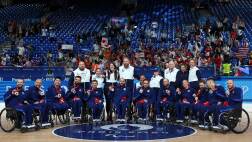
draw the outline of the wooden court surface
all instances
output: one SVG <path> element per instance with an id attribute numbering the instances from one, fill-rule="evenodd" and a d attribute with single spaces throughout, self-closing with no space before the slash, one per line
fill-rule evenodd
<path id="1" fill-rule="evenodd" d="M 225 134 L 213 132 L 200 130 L 197 129 L 197 133 L 193 135 L 185 137 L 172 139 L 160 140 L 154 140 L 149 142 L 153 142 L 181 142 L 252 142 L 252 126 L 250 122 L 250 126 L 249 128 L 245 133 L 241 134 L 235 134 L 231 132 Z M 46 129 L 42 129 L 39 131 L 31 131 L 33 132 L 22 133 L 18 130 L 16 130 L 10 133 L 6 133 L 1 130 L 0 131 L 0 142 L 66 142 L 81 141 L 85 142 L 89 140 L 76 140 L 59 137 L 52 134 L 52 130 L 56 128 L 61 127 L 60 125 L 53 128 Z M 252 115 L 251 111 L 250 114 L 250 120 L 252 116 Z"/>

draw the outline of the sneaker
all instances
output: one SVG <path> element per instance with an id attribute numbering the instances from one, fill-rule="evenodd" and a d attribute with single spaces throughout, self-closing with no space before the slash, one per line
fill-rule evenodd
<path id="1" fill-rule="evenodd" d="M 80 117 L 72 117 L 72 120 L 80 120 L 82 118 Z"/>
<path id="2" fill-rule="evenodd" d="M 161 118 L 158 118 L 155 120 L 159 121 L 163 121 L 165 119 Z"/>
<path id="3" fill-rule="evenodd" d="M 198 121 L 196 120 L 191 120 L 190 123 L 193 124 L 198 124 Z"/>
<path id="4" fill-rule="evenodd" d="M 211 127 L 215 130 L 222 130 L 221 126 L 217 125 Z"/>
<path id="5" fill-rule="evenodd" d="M 33 124 L 29 125 L 24 125 L 21 127 L 29 129 L 31 128 L 34 128 L 36 126 Z"/>
<path id="6" fill-rule="evenodd" d="M 230 129 L 225 125 L 222 125 L 223 130 L 226 131 Z"/>
<path id="7" fill-rule="evenodd" d="M 200 129 L 209 129 L 209 126 L 207 125 L 202 125 L 202 124 L 198 126 Z"/>
<path id="8" fill-rule="evenodd" d="M 177 123 L 183 123 L 183 120 L 176 120 Z"/>
<path id="9" fill-rule="evenodd" d="M 93 122 L 100 122 L 100 120 L 98 119 L 93 119 Z"/>
<path id="10" fill-rule="evenodd" d="M 42 127 L 51 126 L 51 123 L 42 123 L 41 127 L 42 125 Z"/>

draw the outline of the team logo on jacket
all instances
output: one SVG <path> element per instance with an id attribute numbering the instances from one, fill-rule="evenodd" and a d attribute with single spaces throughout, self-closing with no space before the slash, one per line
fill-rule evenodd
<path id="1" fill-rule="evenodd" d="M 169 94 L 170 94 L 170 90 L 166 90 L 166 93 Z"/>
<path id="2" fill-rule="evenodd" d="M 192 134 L 196 132 L 194 129 L 187 127 L 179 125 L 167 124 L 157 124 L 155 123 L 150 125 L 138 124 L 119 124 L 103 125 L 99 125 L 85 124 L 68 126 L 61 128 L 56 129 L 52 132 L 56 135 L 70 138 L 80 139 L 91 140 L 110 140 L 115 141 L 120 140 L 118 141 L 137 140 L 145 140 L 166 139 L 173 138 L 191 135 Z"/>

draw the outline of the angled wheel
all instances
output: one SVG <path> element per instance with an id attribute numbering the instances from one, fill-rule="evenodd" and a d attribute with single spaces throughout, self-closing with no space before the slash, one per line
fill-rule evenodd
<path id="1" fill-rule="evenodd" d="M 5 132 L 9 132 L 13 131 L 18 123 L 18 115 L 16 110 L 11 108 L 4 108 L 0 113 L 0 125 L 1 129 Z"/>
<path id="2" fill-rule="evenodd" d="M 242 111 L 238 112 L 234 112 L 229 119 L 229 121 L 230 121 L 232 125 L 230 125 L 230 128 L 234 133 L 239 134 L 244 133 L 248 128 L 250 124 L 250 120 L 248 112 L 246 110 L 242 109 Z"/>

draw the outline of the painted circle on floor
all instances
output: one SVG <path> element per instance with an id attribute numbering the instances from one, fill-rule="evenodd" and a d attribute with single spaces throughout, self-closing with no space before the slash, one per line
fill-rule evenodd
<path id="1" fill-rule="evenodd" d="M 196 130 L 192 128 L 180 125 L 170 124 L 160 124 L 154 123 L 152 124 L 147 124 L 149 125 L 141 124 L 118 124 L 100 125 L 84 124 L 67 126 L 53 130 L 53 134 L 60 137 L 76 139 L 91 140 L 107 140 L 116 141 L 137 140 L 147 140 L 168 139 L 182 137 L 191 135 L 197 132 L 196 131 Z"/>

